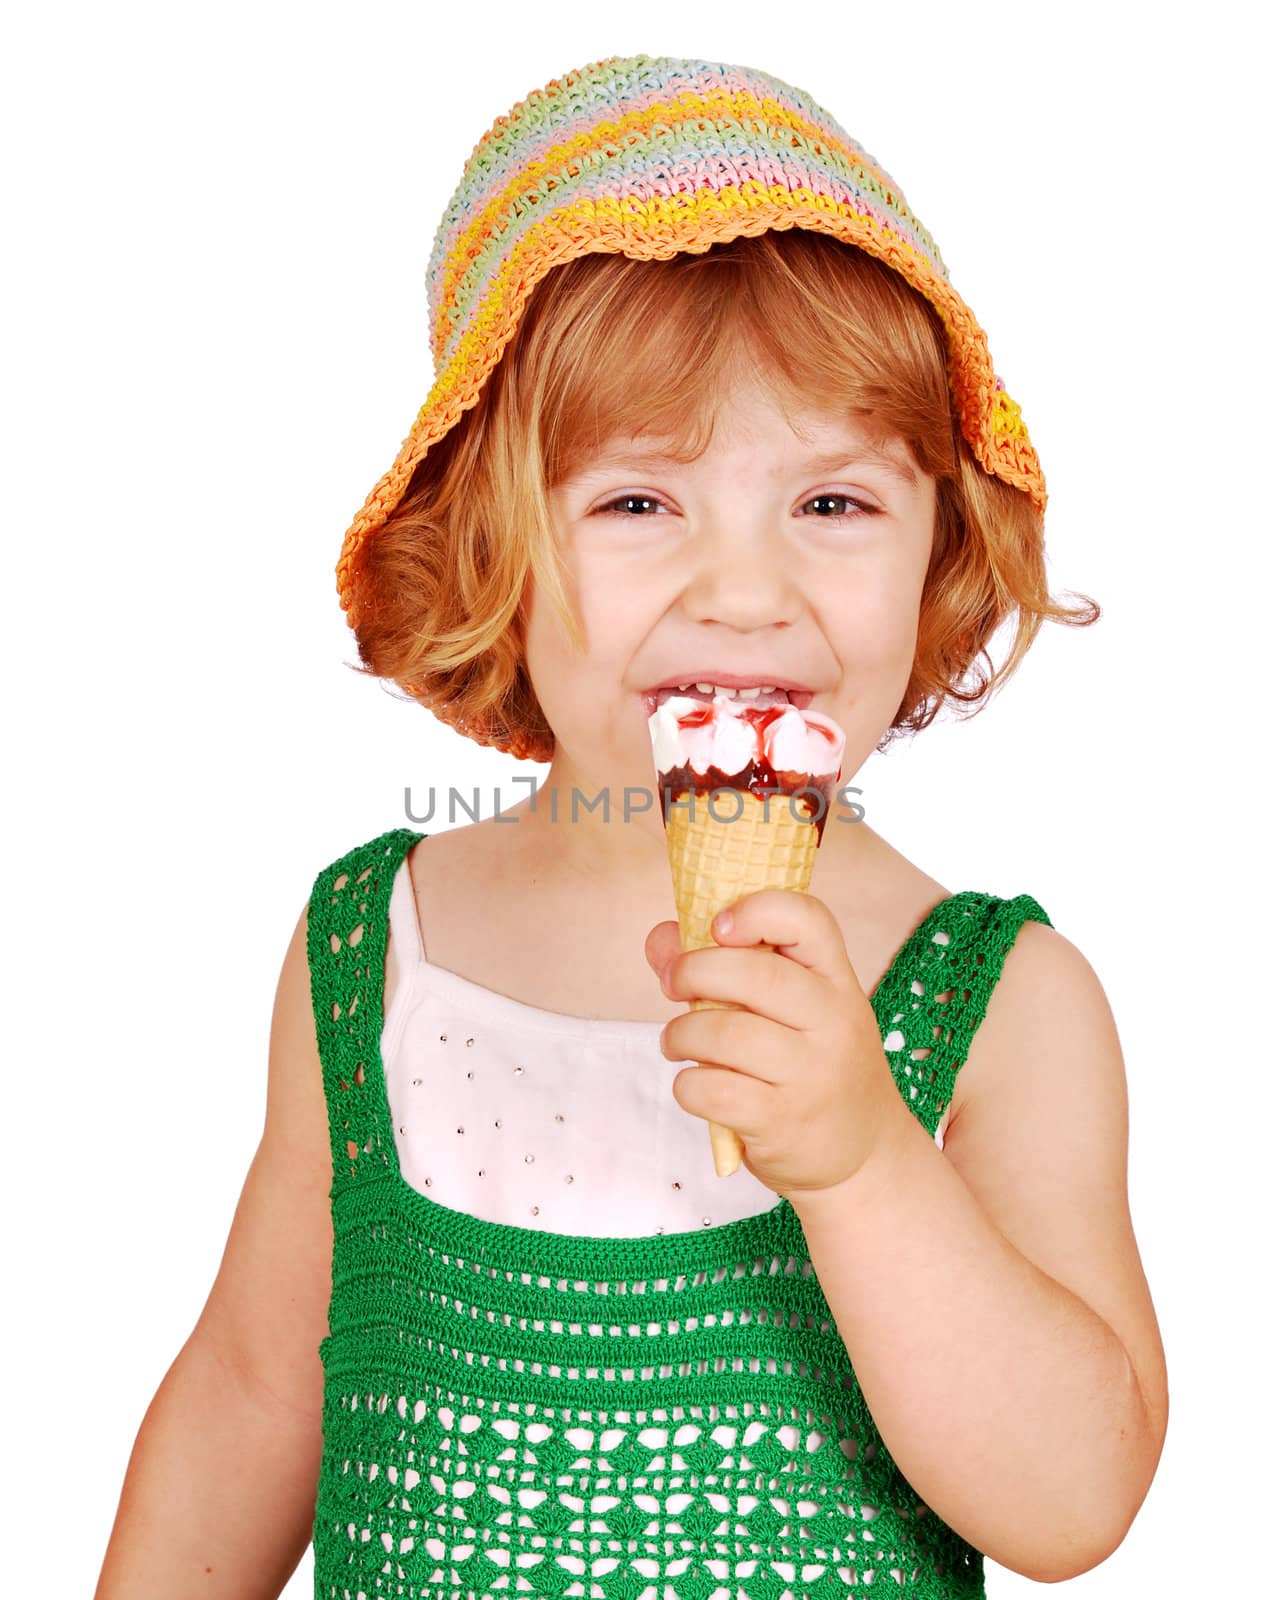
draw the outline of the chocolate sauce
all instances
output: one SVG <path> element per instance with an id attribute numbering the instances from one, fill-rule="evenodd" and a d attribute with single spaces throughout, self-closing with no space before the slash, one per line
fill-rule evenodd
<path id="1" fill-rule="evenodd" d="M 699 776 L 690 766 L 676 767 L 659 776 L 659 808 L 666 824 L 669 810 L 675 804 L 688 805 L 688 795 L 704 797 L 721 790 L 734 790 L 750 794 L 758 816 L 762 814 L 761 801 L 766 794 L 795 795 L 792 811 L 797 820 L 814 823 L 820 845 L 828 809 L 836 793 L 836 774 L 827 780 L 817 775 L 788 772 L 778 774 L 764 762 L 748 763 L 739 773 L 729 774 L 712 766 Z M 707 797 L 700 802 L 709 805 Z"/>

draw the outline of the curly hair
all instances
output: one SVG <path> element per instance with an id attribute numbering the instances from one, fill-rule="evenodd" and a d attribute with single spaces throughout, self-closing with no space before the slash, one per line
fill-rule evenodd
<path id="1" fill-rule="evenodd" d="M 525 602 L 532 577 L 547 587 L 576 650 L 583 635 L 566 597 L 546 495 L 606 438 L 648 432 L 672 439 L 681 460 L 695 459 L 709 444 L 721 404 L 737 375 L 751 374 L 780 400 L 790 424 L 794 407 L 843 413 L 877 440 L 901 437 L 935 485 L 934 529 L 912 668 L 898 711 L 879 747 L 927 727 L 948 703 L 972 716 L 1014 672 L 1045 620 L 1081 627 L 1099 620 L 1097 602 L 1076 593 L 1065 606 L 1048 596 L 1042 513 L 1028 494 L 983 471 L 963 439 L 951 405 L 946 334 L 935 308 L 883 262 L 830 236 L 790 227 L 648 262 L 608 253 L 590 253 L 554 268 L 536 285 L 517 329 L 474 407 L 422 458 L 401 501 L 370 542 L 363 559 L 364 606 L 355 633 L 364 672 L 389 680 L 467 736 L 524 759 L 549 762 L 556 744 L 525 667 Z M 1008 653 L 997 670 L 986 647 L 1009 617 L 1016 621 Z"/>

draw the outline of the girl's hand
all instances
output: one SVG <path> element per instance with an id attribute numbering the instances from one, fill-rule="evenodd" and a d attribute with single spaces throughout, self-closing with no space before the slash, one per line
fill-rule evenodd
<path id="1" fill-rule="evenodd" d="M 720 946 L 680 953 L 678 921 L 657 923 L 646 938 L 645 953 L 668 999 L 736 1002 L 747 1010 L 705 1009 L 673 1017 L 662 1030 L 661 1047 L 666 1059 L 702 1062 L 676 1074 L 672 1092 L 683 1110 L 734 1129 L 744 1141 L 746 1166 L 768 1187 L 785 1197 L 835 1186 L 853 1176 L 880 1148 L 906 1135 L 912 1117 L 893 1080 L 878 1022 L 851 966 L 838 922 L 821 900 L 805 892 L 769 888 L 748 895 L 730 907 L 731 929 L 711 928 Z M 777 947 L 771 951 L 754 949 L 761 941 Z"/>

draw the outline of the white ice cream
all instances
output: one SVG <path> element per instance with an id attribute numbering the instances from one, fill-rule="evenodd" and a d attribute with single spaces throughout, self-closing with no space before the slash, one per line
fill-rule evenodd
<path id="1" fill-rule="evenodd" d="M 711 701 L 672 695 L 647 718 L 659 780 L 672 769 L 690 767 L 699 777 L 712 767 L 731 777 L 761 759 L 775 771 L 794 772 L 832 779 L 838 775 L 844 753 L 845 735 L 839 725 L 825 714 L 809 709 L 802 711 L 790 704 L 775 708 L 778 714 L 767 722 L 760 752 L 759 724 L 768 714 L 719 691 Z M 696 726 L 680 726 L 681 719 L 699 710 L 707 713 Z"/>

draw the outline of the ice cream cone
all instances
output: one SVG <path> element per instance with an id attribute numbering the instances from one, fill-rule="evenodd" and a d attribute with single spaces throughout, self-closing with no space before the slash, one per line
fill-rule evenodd
<path id="1" fill-rule="evenodd" d="M 773 886 L 802 892 L 808 888 L 844 753 L 845 731 L 824 713 L 800 710 L 784 697 L 738 701 L 716 689 L 713 700 L 673 695 L 652 709 L 649 722 L 683 952 L 715 944 L 710 928 L 716 913 L 756 890 Z M 735 1131 L 711 1122 L 710 1135 L 716 1173 L 727 1177 L 741 1166 L 744 1146 Z M 744 1009 L 737 1003 L 694 998 L 689 1009 Z"/>
<path id="2" fill-rule="evenodd" d="M 770 887 L 804 891 L 809 887 L 819 842 L 817 826 L 807 818 L 802 801 L 781 793 L 760 798 L 752 793 L 721 790 L 672 806 L 665 824 L 682 951 L 716 945 L 710 927 L 716 914 L 750 893 Z M 717 1175 L 728 1176 L 741 1166 L 744 1146 L 735 1131 L 713 1122 L 708 1125 Z M 697 999 L 689 1000 L 689 1009 L 742 1008 L 729 1002 Z M 775 947 L 762 944 L 753 948 L 770 951 Z"/>

